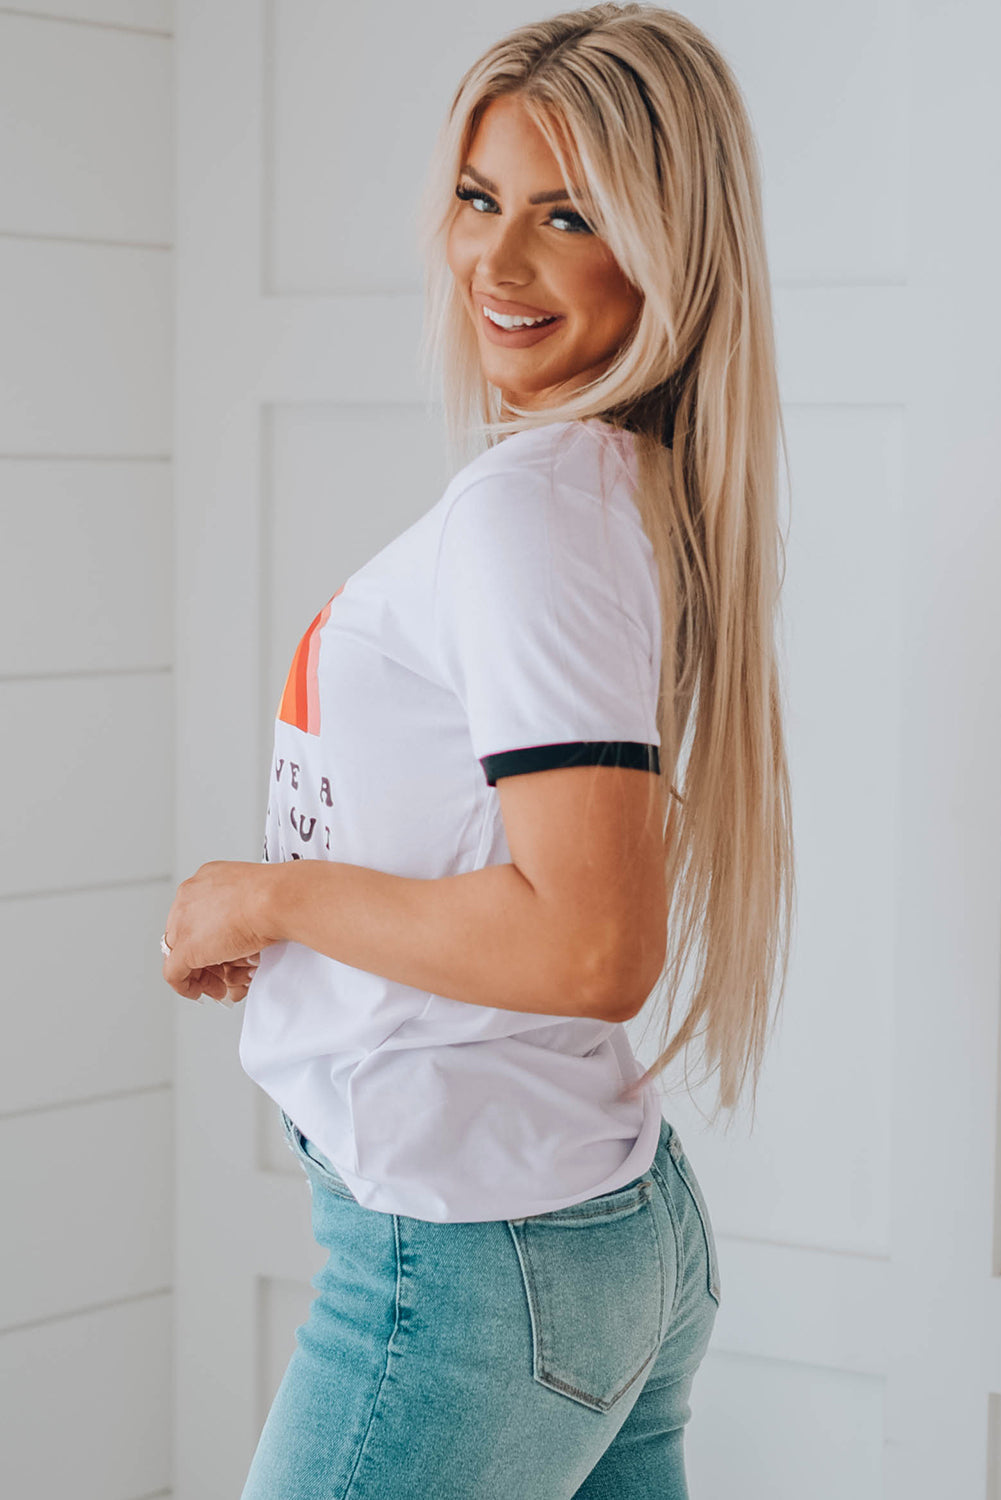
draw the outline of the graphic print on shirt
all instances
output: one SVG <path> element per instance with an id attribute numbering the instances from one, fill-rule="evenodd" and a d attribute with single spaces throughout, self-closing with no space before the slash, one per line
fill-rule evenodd
<path id="1" fill-rule="evenodd" d="M 289 669 L 277 716 L 281 720 L 307 733 L 318 736 L 320 732 L 320 704 L 318 680 L 319 633 L 329 616 L 332 602 L 343 590 L 343 583 L 315 617 L 300 640 Z"/>
<path id="2" fill-rule="evenodd" d="M 269 796 L 267 827 L 277 832 L 278 860 L 298 859 L 310 854 L 320 858 L 329 857 L 331 828 L 325 820 L 327 810 L 334 806 L 330 776 L 320 774 L 314 787 L 304 781 L 304 768 L 298 763 L 284 756 L 276 756 L 273 768 L 274 782 L 281 790 L 275 794 L 274 803 Z M 319 807 L 319 813 L 309 813 L 302 808 L 302 798 Z M 265 859 L 270 861 L 271 857 L 266 832 L 265 839 Z M 288 847 L 293 837 L 300 846 L 302 853 Z"/>
<path id="3" fill-rule="evenodd" d="M 319 737 L 321 725 L 318 669 L 321 631 L 330 614 L 332 603 L 345 588 L 343 583 L 313 619 L 300 640 L 289 669 L 276 718 L 304 733 Z M 307 814 L 284 794 L 278 793 L 274 805 L 269 797 L 264 845 L 264 860 L 270 863 L 275 852 L 279 861 L 302 858 L 311 845 L 323 846 L 329 854 L 331 829 L 314 815 Z M 286 780 L 290 792 L 306 791 L 300 784 L 300 765 L 279 755 L 273 767 L 274 781 L 280 788 Z M 331 786 L 328 776 L 321 776 L 316 793 L 327 809 L 332 806 Z M 269 847 L 267 830 L 273 826 L 277 835 L 278 850 L 274 851 Z M 287 840 L 291 833 L 304 852 L 287 849 Z"/>

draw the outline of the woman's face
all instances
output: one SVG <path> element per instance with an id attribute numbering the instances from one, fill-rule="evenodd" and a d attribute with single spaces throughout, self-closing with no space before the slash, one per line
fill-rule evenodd
<path id="1" fill-rule="evenodd" d="M 533 410 L 553 404 L 600 373 L 614 357 L 637 318 L 643 297 L 627 280 L 608 247 L 572 209 L 555 155 L 515 95 L 494 99 L 484 112 L 470 145 L 456 190 L 462 195 L 447 240 L 447 260 L 476 331 L 484 377 L 503 392 L 504 400 Z M 554 320 L 535 327 L 502 328 L 490 320 L 484 308 L 502 316 L 549 317 Z"/>

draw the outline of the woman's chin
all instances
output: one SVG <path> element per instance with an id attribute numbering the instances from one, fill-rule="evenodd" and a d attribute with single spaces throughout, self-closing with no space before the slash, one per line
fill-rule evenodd
<path id="1" fill-rule="evenodd" d="M 523 385 L 514 386 L 510 371 L 501 371 L 484 364 L 484 375 L 486 380 L 500 391 L 506 403 L 532 408 L 544 401 L 545 395 L 554 382 L 540 382 L 527 388 Z"/>

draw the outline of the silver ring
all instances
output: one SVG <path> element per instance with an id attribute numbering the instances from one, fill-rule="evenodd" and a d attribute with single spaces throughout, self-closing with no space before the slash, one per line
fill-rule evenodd
<path id="1" fill-rule="evenodd" d="M 165 931 L 161 936 L 160 941 L 160 945 L 161 951 L 165 957 L 170 956 L 172 949 L 167 943 Z"/>

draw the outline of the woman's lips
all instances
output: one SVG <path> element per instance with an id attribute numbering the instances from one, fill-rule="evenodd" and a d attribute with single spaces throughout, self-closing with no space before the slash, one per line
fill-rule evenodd
<path id="1" fill-rule="evenodd" d="M 503 347 L 522 348 L 537 344 L 557 330 L 564 320 L 563 315 L 555 315 L 552 321 L 537 325 L 504 329 L 492 321 L 481 307 L 478 315 L 482 323 L 489 341 Z"/>

